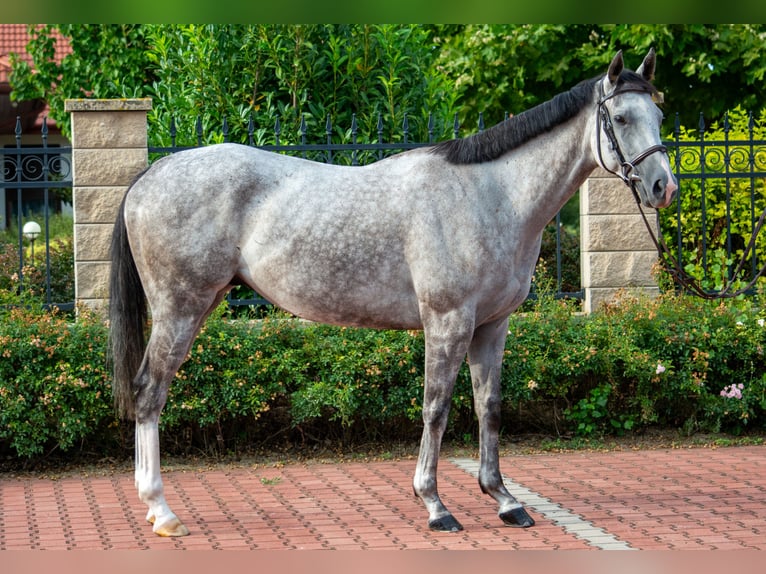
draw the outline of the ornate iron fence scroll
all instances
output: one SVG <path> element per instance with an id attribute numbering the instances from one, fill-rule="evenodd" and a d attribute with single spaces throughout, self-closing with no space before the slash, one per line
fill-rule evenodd
<path id="1" fill-rule="evenodd" d="M 26 282 L 31 282 L 31 273 L 42 273 L 45 306 L 69 310 L 74 309 L 73 268 L 71 272 L 71 289 L 52 289 L 50 220 L 52 215 L 71 201 L 72 176 L 71 147 L 48 143 L 49 132 L 47 118 L 43 119 L 39 140 L 29 144 L 30 138 L 23 141 L 21 119 L 17 118 L 14 134 L 15 143 L 2 146 L 2 177 L 0 181 L 0 230 L 8 235 L 10 229 L 15 236 L 14 249 L 17 255 L 16 278 L 19 290 L 23 289 Z M 0 248 L 4 252 L 12 247 L 4 242 Z"/>
<path id="2" fill-rule="evenodd" d="M 760 233 L 766 214 L 766 141 L 763 135 L 766 130 L 751 114 L 737 111 L 733 119 L 727 112 L 720 122 L 707 127 L 701 114 L 696 134 L 682 129 L 676 116 L 673 139 L 665 142 L 671 156 L 672 168 L 679 182 L 680 192 L 675 208 L 658 215 L 663 233 L 657 238 L 660 256 L 676 283 L 677 289 L 708 298 L 726 298 L 756 292 L 766 271 L 766 234 Z"/>

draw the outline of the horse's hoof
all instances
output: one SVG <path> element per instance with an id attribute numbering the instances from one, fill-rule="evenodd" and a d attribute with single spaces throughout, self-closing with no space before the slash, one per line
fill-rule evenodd
<path id="1" fill-rule="evenodd" d="M 523 507 L 518 507 L 499 514 L 499 516 L 505 524 L 512 527 L 525 528 L 531 527 L 535 524 L 534 520 L 530 517 Z"/>
<path id="2" fill-rule="evenodd" d="M 451 515 L 445 515 L 445 516 L 429 521 L 429 528 L 434 531 L 449 532 L 457 532 L 463 530 L 462 525 Z"/>
<path id="3" fill-rule="evenodd" d="M 165 537 L 177 537 L 186 536 L 190 533 L 187 527 L 177 518 L 173 518 L 173 519 L 164 524 L 159 526 L 155 525 L 154 530 L 155 534 Z"/>

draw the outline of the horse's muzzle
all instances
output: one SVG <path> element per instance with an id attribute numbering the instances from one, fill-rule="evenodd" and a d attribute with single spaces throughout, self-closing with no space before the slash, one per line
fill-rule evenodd
<path id="1" fill-rule="evenodd" d="M 649 202 L 651 207 L 658 208 L 664 208 L 669 206 L 676 198 L 678 194 L 678 186 L 674 177 L 671 176 L 668 180 L 665 181 L 661 179 L 656 180 L 653 185 L 651 197 L 653 201 Z"/>

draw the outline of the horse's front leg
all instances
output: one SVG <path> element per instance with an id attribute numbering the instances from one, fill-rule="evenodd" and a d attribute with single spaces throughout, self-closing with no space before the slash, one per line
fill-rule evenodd
<path id="1" fill-rule="evenodd" d="M 501 387 L 501 370 L 508 325 L 508 318 L 478 327 L 468 350 L 468 357 L 472 380 L 475 409 L 479 423 L 480 441 L 480 460 L 479 483 L 483 492 L 493 497 L 499 504 L 499 516 L 506 525 L 517 527 L 530 527 L 535 523 L 521 505 L 508 491 L 504 485 L 499 467 L 499 434 L 502 398 Z"/>
<path id="2" fill-rule="evenodd" d="M 442 438 L 447 425 L 452 393 L 457 373 L 465 357 L 470 336 L 465 333 L 472 331 L 472 322 L 461 318 L 457 316 L 443 316 L 433 320 L 425 328 L 425 375 L 423 409 L 422 413 L 424 426 L 416 469 L 413 482 L 414 493 L 423 500 L 429 515 L 429 526 L 432 530 L 453 532 L 464 529 L 446 508 L 439 497 L 437 486 L 437 469 Z"/>
<path id="3" fill-rule="evenodd" d="M 188 530 L 171 510 L 166 501 L 164 494 L 164 488 L 160 472 L 160 457 L 158 423 L 158 417 L 153 417 L 148 420 L 136 421 L 135 436 L 136 447 L 135 454 L 135 482 L 139 497 L 148 507 L 146 520 L 153 525 L 153 531 L 160 536 L 184 536 L 189 534 Z"/>

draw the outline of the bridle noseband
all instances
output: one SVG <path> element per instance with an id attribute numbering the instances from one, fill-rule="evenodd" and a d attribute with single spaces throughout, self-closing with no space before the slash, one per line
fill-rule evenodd
<path id="1" fill-rule="evenodd" d="M 638 200 L 637 191 L 635 187 L 636 182 L 642 180 L 636 171 L 636 166 L 650 155 L 656 152 L 667 153 L 666 146 L 659 144 L 653 145 L 639 153 L 631 161 L 626 160 L 615 135 L 613 123 L 605 102 L 619 95 L 630 92 L 650 93 L 643 89 L 637 88 L 627 88 L 614 91 L 608 95 L 603 95 L 603 83 L 600 83 L 601 96 L 597 103 L 597 146 L 599 162 L 604 169 L 620 178 L 633 192 Z M 607 167 L 602 156 L 601 134 L 602 126 L 610 147 L 616 154 L 620 163 L 619 171 L 612 170 Z"/>

